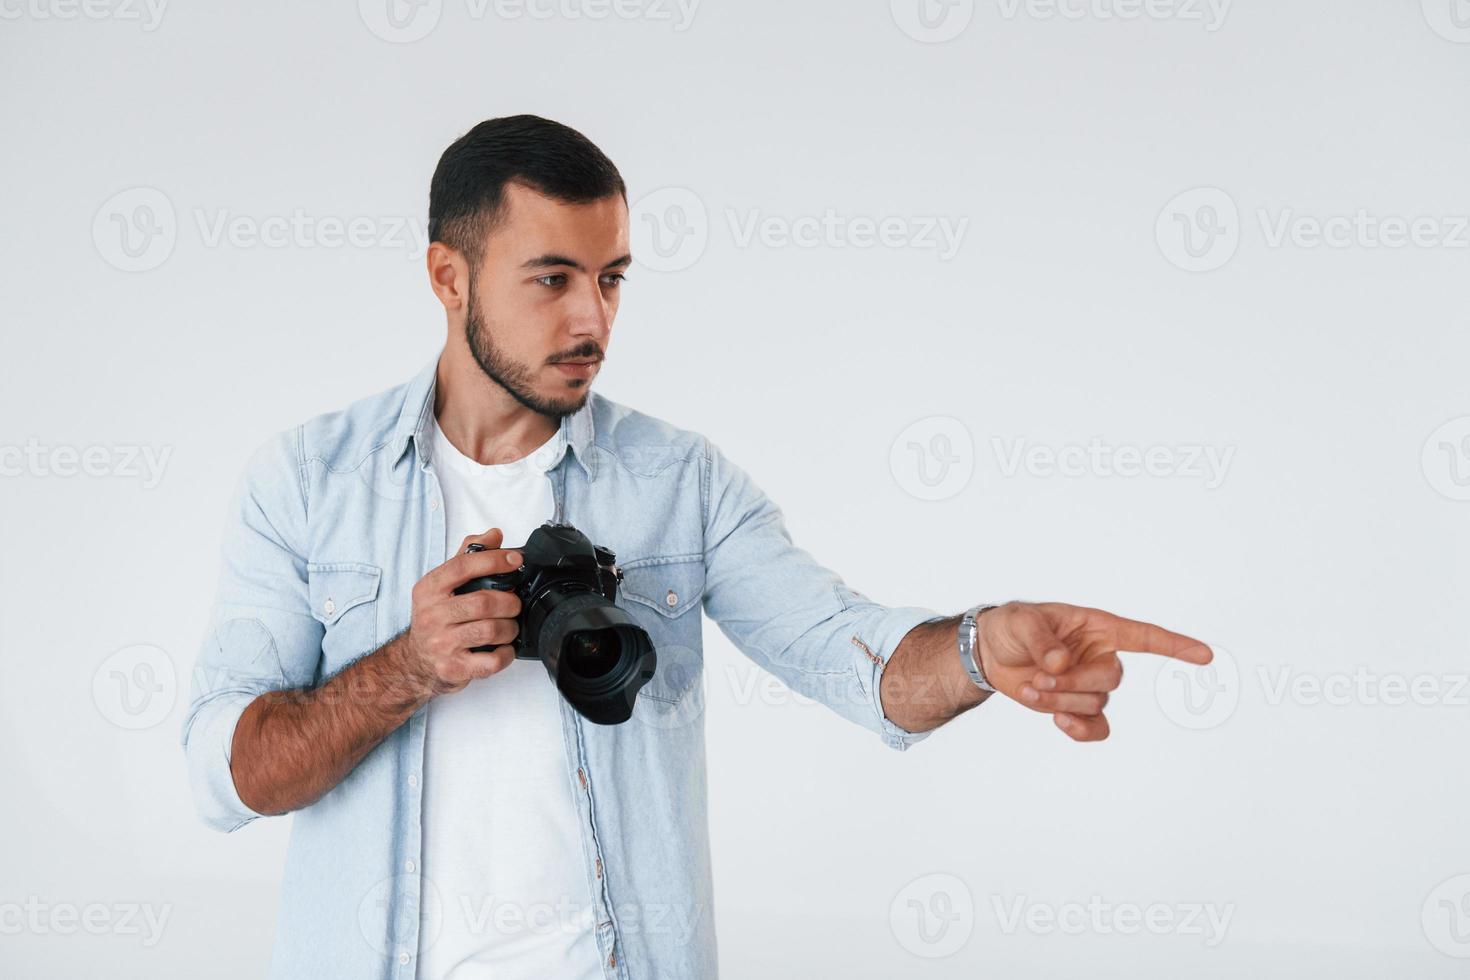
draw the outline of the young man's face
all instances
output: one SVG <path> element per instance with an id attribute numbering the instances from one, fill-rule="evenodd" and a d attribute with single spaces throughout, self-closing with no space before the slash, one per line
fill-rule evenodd
<path id="1" fill-rule="evenodd" d="M 473 277 L 465 330 L 470 349 L 481 368 L 529 409 L 554 417 L 572 414 L 584 405 L 607 348 L 618 305 L 622 275 L 630 262 L 627 206 L 618 194 L 587 204 L 569 204 L 541 194 L 518 183 L 506 185 L 502 218 L 486 241 L 483 261 Z"/>

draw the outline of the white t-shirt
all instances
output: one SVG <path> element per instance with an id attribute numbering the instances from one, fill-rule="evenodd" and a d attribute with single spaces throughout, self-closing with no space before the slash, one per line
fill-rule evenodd
<path id="1" fill-rule="evenodd" d="M 593 908 L 560 718 L 560 695 L 540 661 L 517 659 L 505 670 L 430 701 L 426 729 L 422 821 L 422 896 L 418 976 L 424 980 L 542 980 L 549 977 L 594 980 L 602 975 Z M 459 452 L 434 423 L 431 460 L 443 492 L 448 552 L 452 555 L 466 536 L 501 527 L 506 548 L 524 544 L 531 531 L 553 517 L 554 503 L 546 470 L 561 456 L 565 442 L 561 432 L 519 462 L 485 466 Z"/>

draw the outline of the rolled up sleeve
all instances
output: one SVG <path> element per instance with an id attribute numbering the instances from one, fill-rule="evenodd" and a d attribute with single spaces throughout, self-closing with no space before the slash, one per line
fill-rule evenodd
<path id="1" fill-rule="evenodd" d="M 716 446 L 706 440 L 702 484 L 705 537 L 705 610 L 739 650 L 794 691 L 822 703 L 844 717 L 878 734 L 886 745 L 902 751 L 931 733 L 906 731 L 885 717 L 879 694 L 882 673 L 904 636 L 917 625 L 943 617 L 932 610 L 919 607 L 889 607 L 873 602 L 847 586 L 842 578 L 793 544 L 780 510 L 741 469 L 728 461 Z"/>
<path id="2" fill-rule="evenodd" d="M 231 773 L 231 749 L 235 728 L 246 707 L 262 693 L 310 684 L 320 666 L 322 626 L 310 613 L 305 557 L 306 491 L 299 428 L 277 436 L 253 456 L 234 494 L 223 535 L 221 570 L 209 629 L 200 648 L 191 680 L 191 701 L 180 734 L 193 798 L 202 820 L 212 828 L 229 833 L 262 816 L 241 802 Z"/>

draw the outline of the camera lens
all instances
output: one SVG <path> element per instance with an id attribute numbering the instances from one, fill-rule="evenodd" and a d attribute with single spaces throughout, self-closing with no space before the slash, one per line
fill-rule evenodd
<path id="1" fill-rule="evenodd" d="M 654 674 L 657 657 L 650 637 L 626 612 L 597 593 L 579 591 L 570 593 L 548 593 L 546 617 L 528 631 L 536 636 L 536 648 L 559 690 L 580 713 L 597 724 L 615 724 L 629 720 L 638 691 Z"/>
<path id="2" fill-rule="evenodd" d="M 589 679 L 600 678 L 616 668 L 622 653 L 621 642 L 614 628 L 576 631 L 566 639 L 563 650 L 563 661 L 568 669 L 580 677 Z"/>

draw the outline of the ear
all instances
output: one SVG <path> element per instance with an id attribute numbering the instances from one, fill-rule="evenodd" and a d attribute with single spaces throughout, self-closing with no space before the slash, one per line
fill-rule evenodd
<path id="1" fill-rule="evenodd" d="M 441 242 L 434 242 L 429 245 L 426 256 L 427 272 L 432 290 L 449 313 L 468 311 L 470 291 L 468 261 L 461 252 Z"/>

